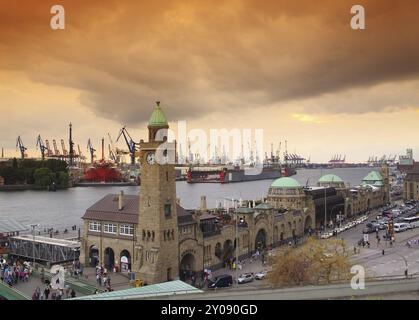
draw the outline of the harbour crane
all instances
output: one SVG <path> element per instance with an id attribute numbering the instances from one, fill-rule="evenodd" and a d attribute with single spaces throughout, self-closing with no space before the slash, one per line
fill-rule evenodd
<path id="1" fill-rule="evenodd" d="M 131 160 L 131 164 L 134 165 L 135 163 L 135 154 L 137 150 L 137 147 L 135 147 L 139 144 L 135 142 L 134 141 L 129 134 L 126 128 L 126 126 L 124 126 L 120 131 L 118 137 L 116 141 L 118 142 L 121 136 L 123 136 L 128 147 L 130 155 Z"/>
<path id="2" fill-rule="evenodd" d="M 60 153 L 58 147 L 57 149 L 57 144 L 55 139 L 53 139 L 53 144 L 55 156 L 60 156 Z"/>
<path id="3" fill-rule="evenodd" d="M 61 141 L 62 151 L 64 156 L 68 156 L 68 152 L 65 146 L 64 139 L 61 139 Z"/>
<path id="4" fill-rule="evenodd" d="M 77 157 L 78 157 L 80 162 L 81 162 L 87 158 L 82 154 L 81 149 L 79 145 L 77 145 L 78 149 L 78 153 Z"/>
<path id="5" fill-rule="evenodd" d="M 48 150 L 47 146 L 45 146 L 43 141 L 40 135 L 40 133 L 37 138 L 37 140 L 36 147 L 40 149 L 41 153 L 42 160 L 46 159 L 45 158 L 45 151 L 49 152 L 48 151 Z"/>
<path id="6" fill-rule="evenodd" d="M 117 157 L 111 147 L 111 144 L 108 144 L 109 158 L 112 160 L 116 163 L 118 162 Z"/>
<path id="7" fill-rule="evenodd" d="M 20 148 L 19 149 L 21 154 L 21 158 L 23 159 L 27 156 L 25 152 L 27 149 L 24 145 L 22 141 L 20 136 L 18 136 L 16 145 L 16 149 Z"/>
<path id="8" fill-rule="evenodd" d="M 94 156 L 95 158 L 94 152 L 96 151 L 93 147 L 91 143 L 91 141 L 89 137 L 87 145 L 87 149 L 89 150 L 91 157 L 91 162 L 93 165 L 94 161 Z"/>
<path id="9" fill-rule="evenodd" d="M 50 147 L 49 140 L 45 140 L 45 144 L 47 149 L 47 153 L 48 157 L 54 156 L 53 155 L 53 153 Z"/>
<path id="10" fill-rule="evenodd" d="M 120 153 L 118 149 L 118 148 L 115 147 L 113 140 L 109 132 L 108 135 L 108 136 L 110 143 L 108 146 L 109 148 L 109 156 L 117 165 L 120 161 Z"/>

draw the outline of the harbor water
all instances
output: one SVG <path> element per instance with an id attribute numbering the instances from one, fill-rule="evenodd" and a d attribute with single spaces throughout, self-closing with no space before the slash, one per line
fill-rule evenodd
<path id="1" fill-rule="evenodd" d="M 0 192 L 0 218 L 12 218 L 26 225 L 37 223 L 43 228 L 52 228 L 60 230 L 71 229 L 72 225 L 82 226 L 81 218 L 87 208 L 107 194 L 112 193 L 117 194 L 121 189 L 126 194 L 138 194 L 140 186 L 112 187 L 105 187 L 78 187 L 54 192 L 38 191 L 33 190 Z M 180 200 L 183 207 L 187 209 L 194 209 L 200 206 L 200 197 L 204 195 L 207 197 L 207 204 L 209 208 L 213 208 L 219 203 L 223 204 L 226 199 L 258 199 L 265 197 L 272 180 L 261 180 L 249 182 L 222 184 L 209 183 L 201 184 L 189 184 L 184 181 L 177 182 L 177 196 Z M 341 177 L 345 182 L 351 186 L 359 185 L 364 177 L 372 170 L 379 170 L 379 168 L 363 168 L 312 169 L 301 169 L 297 171 L 297 175 L 293 176 L 301 185 L 315 186 L 319 178 L 325 174 L 332 173 Z"/>

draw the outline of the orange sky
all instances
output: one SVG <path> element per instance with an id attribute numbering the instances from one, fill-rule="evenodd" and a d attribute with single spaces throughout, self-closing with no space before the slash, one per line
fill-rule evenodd
<path id="1" fill-rule="evenodd" d="M 88 137 L 92 138 L 99 150 L 99 139 L 109 132 L 115 139 L 120 127 L 125 123 L 137 140 L 144 137 L 145 122 L 148 118 L 156 100 L 161 100 L 163 108 L 171 121 L 186 120 L 189 128 L 263 128 L 266 146 L 287 139 L 290 152 L 298 152 L 314 161 L 327 161 L 334 154 L 347 154 L 347 161 L 364 161 L 371 155 L 403 153 L 405 148 L 410 147 L 419 155 L 419 43 L 419 2 L 414 0 L 394 1 L 387 0 L 355 1 L 365 6 L 367 30 L 355 31 L 350 28 L 350 11 L 353 1 L 270 0 L 188 1 L 173 0 L 135 1 L 114 0 L 102 1 L 66 1 L 22 0 L 2 2 L 0 10 L 0 145 L 6 149 L 8 155 L 17 155 L 14 149 L 16 138 L 20 134 L 31 153 L 35 153 L 35 139 L 38 134 L 49 140 L 65 138 L 68 122 L 74 123 L 76 142 L 85 150 Z M 53 31 L 50 27 L 50 7 L 55 4 L 62 4 L 66 11 L 66 30 Z"/>

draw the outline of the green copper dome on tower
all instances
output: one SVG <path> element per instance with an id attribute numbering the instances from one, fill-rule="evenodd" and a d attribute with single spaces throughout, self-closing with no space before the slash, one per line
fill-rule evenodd
<path id="1" fill-rule="evenodd" d="M 160 101 L 158 101 L 157 100 L 156 105 L 150 118 L 148 124 L 148 126 L 154 127 L 158 127 L 167 126 L 168 124 L 166 117 L 162 110 L 160 106 Z"/>

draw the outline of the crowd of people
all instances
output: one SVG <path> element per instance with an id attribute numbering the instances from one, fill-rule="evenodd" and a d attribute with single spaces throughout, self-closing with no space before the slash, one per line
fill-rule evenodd
<path id="1" fill-rule="evenodd" d="M 11 287 L 21 282 L 28 282 L 30 277 L 32 273 L 32 268 L 28 262 L 23 262 L 19 260 L 7 260 L 2 256 L 0 256 L 0 277 L 1 281 L 5 283 Z"/>
<path id="2" fill-rule="evenodd" d="M 70 289 L 70 288 L 67 284 L 64 289 L 52 289 L 51 285 L 49 283 L 45 286 L 44 290 L 41 290 L 39 286 L 37 287 L 32 295 L 32 300 L 61 300 L 65 298 L 74 298 L 76 297 L 76 293 L 74 289 Z"/>
<path id="3" fill-rule="evenodd" d="M 96 269 L 96 280 L 99 286 L 104 286 L 108 292 L 113 291 L 113 290 L 111 287 L 111 279 L 107 271 L 107 269 L 102 266 L 97 266 Z"/>

